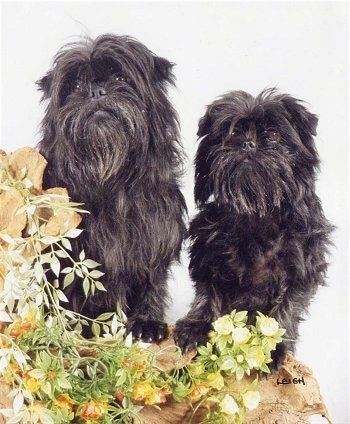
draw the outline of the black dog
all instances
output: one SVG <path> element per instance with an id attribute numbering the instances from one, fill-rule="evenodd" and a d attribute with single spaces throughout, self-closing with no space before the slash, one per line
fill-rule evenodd
<path id="1" fill-rule="evenodd" d="M 324 217 L 320 202 L 315 192 L 315 175 L 319 162 L 313 138 L 316 133 L 317 117 L 306 110 L 301 102 L 287 95 L 278 94 L 275 89 L 268 89 L 255 98 L 242 91 L 229 92 L 208 107 L 205 116 L 200 120 L 198 136 L 202 137 L 195 161 L 195 198 L 200 211 L 190 224 L 190 273 L 195 284 L 196 294 L 188 315 L 176 323 L 175 340 L 185 350 L 190 350 L 205 342 L 212 321 L 234 309 L 249 311 L 252 320 L 257 310 L 275 318 L 286 331 L 285 338 L 295 341 L 298 336 L 298 325 L 319 285 L 323 285 L 326 268 L 325 257 L 329 242 L 329 234 L 332 228 Z M 286 341 L 275 351 L 273 368 L 278 368 L 287 350 L 294 351 L 294 342 Z"/>
<path id="2" fill-rule="evenodd" d="M 60 186 L 66 187 L 73 201 L 82 202 L 90 214 L 83 217 L 83 232 L 73 247 L 76 255 L 84 248 L 87 257 L 102 263 L 105 275 L 102 280 L 107 292 L 99 292 L 85 300 L 81 281 L 75 282 L 65 290 L 72 309 L 92 318 L 103 312 L 115 311 L 117 301 L 128 317 L 128 325 L 135 337 L 150 341 L 159 341 L 167 335 L 167 327 L 163 321 L 167 297 L 166 281 L 170 264 L 178 257 L 185 233 L 184 215 L 186 210 L 185 201 L 179 189 L 178 180 L 181 174 L 182 157 L 177 116 L 167 97 L 167 85 L 174 82 L 171 62 L 155 55 L 139 42 L 129 37 L 105 34 L 95 40 L 87 39 L 65 46 L 55 57 L 53 68 L 38 83 L 45 100 L 49 100 L 42 126 L 42 139 L 39 144 L 39 150 L 49 162 L 44 181 L 45 187 Z"/>

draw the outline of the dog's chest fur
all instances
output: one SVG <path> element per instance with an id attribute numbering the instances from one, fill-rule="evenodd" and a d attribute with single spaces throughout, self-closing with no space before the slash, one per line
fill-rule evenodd
<path id="1" fill-rule="evenodd" d="M 224 225 L 223 231 L 227 231 L 229 226 L 230 240 L 226 241 L 231 244 L 231 252 L 234 268 L 240 266 L 237 274 L 239 285 L 259 285 L 272 280 L 281 279 L 283 276 L 284 268 L 283 253 L 286 249 L 286 236 L 280 221 L 274 217 L 270 216 L 256 220 L 246 216 L 234 215 Z"/>
<path id="2" fill-rule="evenodd" d="M 283 224 L 276 216 L 271 216 L 253 220 L 248 216 L 238 215 L 234 213 L 223 213 L 212 204 L 201 212 L 193 222 L 190 229 L 190 234 L 196 233 L 197 237 L 193 239 L 192 250 L 193 256 L 192 263 L 197 262 L 204 273 L 212 273 L 212 281 L 222 285 L 225 281 L 226 290 L 238 290 L 243 289 L 274 292 L 282 285 L 286 278 L 286 271 L 285 255 L 289 247 L 289 240 Z"/>

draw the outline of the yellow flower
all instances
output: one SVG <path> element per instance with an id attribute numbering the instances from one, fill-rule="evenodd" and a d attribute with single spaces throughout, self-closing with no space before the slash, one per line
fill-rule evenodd
<path id="1" fill-rule="evenodd" d="M 165 403 L 167 399 L 167 395 L 171 392 L 169 387 L 164 387 L 160 389 L 156 388 L 154 389 L 152 394 L 145 399 L 145 404 L 150 405 L 158 404 L 161 403 Z"/>
<path id="2" fill-rule="evenodd" d="M 61 394 L 61 395 L 57 397 L 54 401 L 54 405 L 58 410 L 62 410 L 67 411 L 68 414 L 71 414 L 73 411 L 74 405 L 73 401 L 69 396 L 68 394 Z"/>
<path id="3" fill-rule="evenodd" d="M 217 373 L 212 373 L 208 374 L 207 379 L 209 386 L 217 390 L 221 390 L 224 386 L 224 379 L 220 373 L 221 372 L 215 372 Z"/>
<path id="4" fill-rule="evenodd" d="M 104 415 L 107 413 L 107 403 L 103 401 L 99 401 L 90 400 L 90 401 L 83 405 L 78 414 L 78 417 L 82 418 L 85 420 L 98 420 Z"/>
<path id="5" fill-rule="evenodd" d="M 233 397 L 228 394 L 226 394 L 222 401 L 220 403 L 221 412 L 227 415 L 233 415 L 239 412 L 239 408 L 236 402 L 233 398 Z"/>
<path id="6" fill-rule="evenodd" d="M 259 368 L 264 363 L 265 359 L 265 355 L 261 347 L 256 346 L 251 348 L 245 357 L 246 360 L 250 368 Z"/>
<path id="7" fill-rule="evenodd" d="M 16 339 L 22 335 L 23 334 L 23 330 L 21 325 L 23 321 L 19 320 L 15 320 L 12 324 L 10 324 L 7 330 L 8 333 L 11 338 Z"/>
<path id="8" fill-rule="evenodd" d="M 260 320 L 260 329 L 262 334 L 266 336 L 270 337 L 275 335 L 279 329 L 279 325 L 277 321 L 273 318 L 262 316 Z"/>
<path id="9" fill-rule="evenodd" d="M 231 333 L 233 329 L 234 328 L 233 323 L 229 315 L 225 315 L 217 319 L 213 324 L 214 330 L 220 335 L 227 335 Z"/>
<path id="10" fill-rule="evenodd" d="M 146 380 L 135 384 L 132 391 L 132 398 L 137 401 L 142 401 L 146 399 L 146 398 L 150 398 L 154 395 L 155 389 L 152 385 L 150 381 Z"/>
<path id="11" fill-rule="evenodd" d="M 23 373 L 22 372 L 18 366 L 18 365 L 12 362 L 10 362 L 8 366 L 4 369 L 3 374 L 4 379 L 7 384 L 13 384 L 15 380 L 15 375 L 20 375 Z"/>
<path id="12" fill-rule="evenodd" d="M 196 363 L 194 363 L 190 365 L 190 367 L 191 371 L 194 376 L 198 376 L 204 373 L 205 372 L 205 368 L 204 364 L 200 363 L 202 364 Z"/>
<path id="13" fill-rule="evenodd" d="M 234 341 L 240 344 L 246 343 L 249 339 L 251 336 L 251 335 L 250 331 L 246 328 L 239 327 L 235 327 L 232 332 L 232 337 Z"/>
<path id="14" fill-rule="evenodd" d="M 24 372 L 23 377 L 23 381 L 25 389 L 32 393 L 33 393 L 39 390 L 42 384 L 42 382 L 38 379 L 34 377 L 30 374 L 32 370 L 28 370 Z"/>
<path id="15" fill-rule="evenodd" d="M 260 401 L 260 395 L 258 391 L 248 391 L 242 395 L 243 403 L 246 408 L 250 410 L 251 410 L 255 409 L 258 405 Z"/>
<path id="16" fill-rule="evenodd" d="M 0 334 L 0 348 L 6 348 L 10 347 L 10 343 L 9 342 L 5 337 Z"/>
<path id="17" fill-rule="evenodd" d="M 210 388 L 206 385 L 202 383 L 198 383 L 194 384 L 190 393 L 189 396 L 192 401 L 198 401 L 210 391 Z"/>

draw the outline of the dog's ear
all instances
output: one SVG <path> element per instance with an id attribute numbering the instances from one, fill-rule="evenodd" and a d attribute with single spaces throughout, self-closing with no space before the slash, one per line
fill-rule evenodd
<path id="1" fill-rule="evenodd" d="M 50 70 L 46 75 L 37 81 L 36 82 L 37 89 L 43 92 L 42 100 L 48 99 L 51 95 L 52 83 L 53 78 L 52 73 Z"/>
<path id="2" fill-rule="evenodd" d="M 210 171 L 211 163 L 209 159 L 212 146 L 212 139 L 209 133 L 213 122 L 209 106 L 206 112 L 199 122 L 197 135 L 201 140 L 198 147 L 195 159 L 195 181 L 194 194 L 196 205 L 199 206 L 203 205 L 209 198 L 213 192 L 212 181 L 210 177 Z"/>
<path id="3" fill-rule="evenodd" d="M 316 136 L 317 132 L 318 117 L 310 112 L 302 105 L 300 101 L 292 97 L 288 96 L 284 96 L 282 99 L 282 102 L 289 115 L 289 120 L 294 127 L 298 132 L 303 142 L 304 141 L 308 141 L 312 136 Z"/>
<path id="4" fill-rule="evenodd" d="M 154 73 L 156 82 L 161 82 L 165 81 L 169 82 L 174 83 L 174 77 L 172 71 L 174 64 L 164 58 L 156 56 L 154 56 Z"/>
<path id="5" fill-rule="evenodd" d="M 198 129 L 197 134 L 198 137 L 202 137 L 208 134 L 210 128 L 212 124 L 212 119 L 210 114 L 209 107 L 205 114 L 199 121 Z"/>

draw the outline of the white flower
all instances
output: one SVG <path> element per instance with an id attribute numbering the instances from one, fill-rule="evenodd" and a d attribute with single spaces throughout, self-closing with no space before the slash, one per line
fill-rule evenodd
<path id="1" fill-rule="evenodd" d="M 262 349 L 262 347 L 258 346 L 253 346 L 255 347 L 251 347 L 245 357 L 245 359 L 251 369 L 254 368 L 260 368 L 264 362 L 265 360 L 265 355 Z"/>
<path id="2" fill-rule="evenodd" d="M 248 409 L 251 410 L 255 409 L 258 405 L 260 401 L 260 395 L 258 391 L 248 391 L 242 395 L 243 401 L 244 406 Z"/>
<path id="3" fill-rule="evenodd" d="M 232 321 L 229 315 L 225 315 L 217 319 L 213 324 L 214 330 L 220 335 L 226 335 L 230 334 L 233 330 L 234 326 Z"/>
<path id="4" fill-rule="evenodd" d="M 244 360 L 244 356 L 240 354 L 240 356 L 239 354 L 236 358 L 237 363 L 239 363 L 239 364 L 243 362 Z"/>
<path id="5" fill-rule="evenodd" d="M 241 344 L 247 342 L 249 339 L 251 335 L 250 331 L 246 328 L 239 327 L 235 327 L 232 331 L 232 337 L 234 341 Z"/>
<path id="6" fill-rule="evenodd" d="M 220 404 L 222 414 L 223 413 L 229 415 L 233 415 L 238 412 L 239 412 L 239 408 L 236 402 L 233 398 L 233 397 L 228 394 L 226 394 Z"/>
<path id="7" fill-rule="evenodd" d="M 279 325 L 277 321 L 273 318 L 262 316 L 260 322 L 260 329 L 262 334 L 266 336 L 274 336 L 277 332 L 279 329 Z"/>

